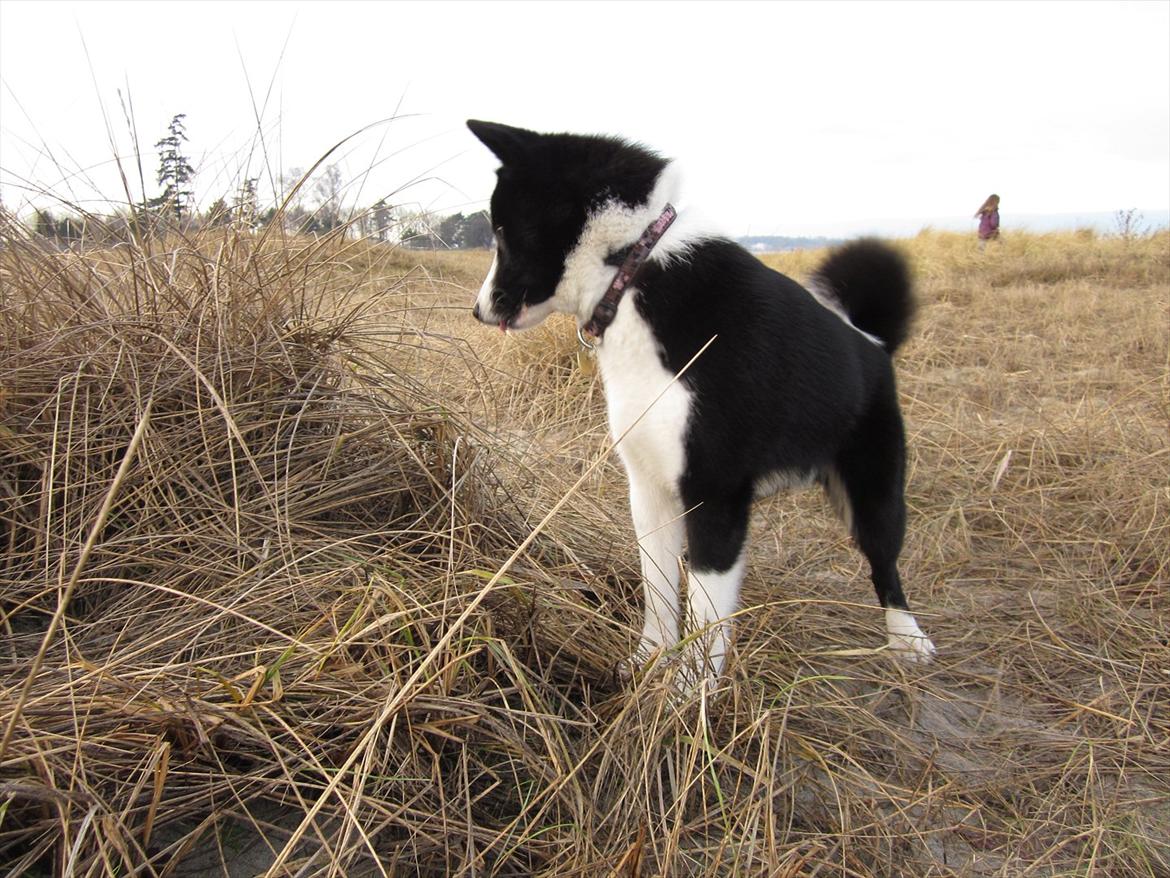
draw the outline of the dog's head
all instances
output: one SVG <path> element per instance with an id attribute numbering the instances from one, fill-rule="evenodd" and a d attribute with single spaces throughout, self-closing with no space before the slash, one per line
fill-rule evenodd
<path id="1" fill-rule="evenodd" d="M 536 325 L 554 311 L 575 311 L 579 305 L 565 280 L 566 264 L 581 243 L 588 224 L 609 208 L 628 211 L 646 204 L 667 161 L 647 150 L 615 138 L 561 134 L 543 134 L 495 123 L 470 120 L 467 127 L 501 160 L 496 183 L 489 209 L 497 246 L 493 265 L 480 291 L 472 314 L 480 321 L 506 329 L 525 329 Z"/>

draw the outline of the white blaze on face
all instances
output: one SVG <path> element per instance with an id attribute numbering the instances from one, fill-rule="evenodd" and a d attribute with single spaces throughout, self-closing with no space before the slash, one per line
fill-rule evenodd
<path id="1" fill-rule="evenodd" d="M 477 297 L 477 306 L 481 321 L 487 323 L 494 323 L 499 321 L 492 308 L 492 294 L 499 259 L 498 252 L 494 255 L 492 264 L 486 277 L 482 284 Z"/>

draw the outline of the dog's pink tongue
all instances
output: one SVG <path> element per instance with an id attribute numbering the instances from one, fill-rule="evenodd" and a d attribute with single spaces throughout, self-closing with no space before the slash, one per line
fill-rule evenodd
<path id="1" fill-rule="evenodd" d="M 507 320 L 500 320 L 499 324 L 499 328 L 502 333 L 506 332 L 507 326 Z"/>

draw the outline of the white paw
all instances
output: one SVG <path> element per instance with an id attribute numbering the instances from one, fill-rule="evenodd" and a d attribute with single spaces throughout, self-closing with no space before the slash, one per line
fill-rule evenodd
<path id="1" fill-rule="evenodd" d="M 634 679 L 639 673 L 655 663 L 657 659 L 663 658 L 666 651 L 663 645 L 647 637 L 644 635 L 632 655 L 618 661 L 617 666 L 619 678 L 624 681 L 628 682 Z"/>
<path id="2" fill-rule="evenodd" d="M 709 693 L 716 692 L 719 684 L 719 676 L 710 658 L 702 647 L 693 643 L 684 643 L 668 649 L 660 645 L 644 641 L 632 656 L 618 662 L 617 671 L 619 679 L 628 684 L 637 679 L 647 672 L 656 679 L 665 681 L 677 699 L 690 700 L 703 688 Z"/>
<path id="3" fill-rule="evenodd" d="M 628 657 L 617 662 L 617 675 L 619 680 L 624 684 L 628 684 L 634 680 L 638 675 L 646 667 L 647 663 L 641 655 L 636 653 Z"/>
<path id="4" fill-rule="evenodd" d="M 932 660 L 937 649 L 920 628 L 912 615 L 908 611 L 890 608 L 885 611 L 888 637 L 889 650 L 902 660 L 918 663 L 926 663 Z"/>
<path id="5" fill-rule="evenodd" d="M 890 634 L 888 638 L 889 650 L 901 660 L 916 663 L 929 663 L 934 657 L 937 651 L 930 639 L 924 635 Z"/>

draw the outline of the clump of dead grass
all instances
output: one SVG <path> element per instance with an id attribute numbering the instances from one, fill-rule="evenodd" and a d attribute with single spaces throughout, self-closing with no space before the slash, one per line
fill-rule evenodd
<path id="1" fill-rule="evenodd" d="M 773 499 L 759 510 L 733 670 L 719 695 L 678 698 L 667 662 L 621 685 L 613 673 L 638 628 L 636 551 L 624 509 L 624 481 L 605 452 L 597 379 L 581 371 L 570 326 L 551 325 L 535 337 L 501 337 L 471 323 L 467 312 L 487 255 L 423 256 L 333 238 L 315 242 L 226 233 L 69 254 L 44 249 L 9 223 L 0 255 L 0 534 L 6 547 L 0 580 L 5 635 L 0 720 L 13 731 L 0 761 L 0 856 L 16 873 L 554 875 L 1041 875 L 1160 876 L 1170 865 L 1170 716 L 1165 335 L 1156 331 L 1170 292 L 1163 251 L 1067 256 L 1069 263 L 1128 271 L 1114 286 L 1068 269 L 1029 268 L 1027 252 L 974 255 L 942 235 L 902 243 L 918 266 L 924 309 L 899 366 L 912 450 L 908 589 L 942 652 L 932 668 L 903 667 L 878 651 L 880 621 L 858 560 L 814 496 Z M 1096 245 L 1039 239 L 1033 251 Z"/>
<path id="2" fill-rule="evenodd" d="M 525 719 L 508 720 L 521 655 L 540 649 L 541 667 L 572 690 L 593 654 L 592 678 L 605 679 L 611 660 L 598 652 L 611 634 L 594 593 L 550 587 L 579 569 L 547 539 L 530 546 L 492 595 L 483 588 L 532 527 L 486 461 L 483 435 L 410 374 L 391 371 L 370 350 L 395 341 L 394 331 L 369 322 L 346 280 L 357 248 L 342 241 L 260 241 L 245 235 L 165 240 L 94 252 L 56 252 L 6 220 L 0 269 L 3 273 L 0 458 L 0 595 L 5 630 L 2 858 L 22 870 L 83 874 L 173 870 L 192 851 L 271 818 L 293 801 L 308 805 L 332 781 L 326 825 L 342 818 L 336 839 L 314 829 L 292 859 L 338 871 L 369 853 L 369 821 L 390 823 L 416 864 L 446 860 L 445 841 L 408 828 L 445 812 L 445 785 L 434 783 L 449 730 L 475 724 L 485 737 L 484 764 L 464 765 L 467 797 L 482 795 Z M 601 628 L 561 662 L 557 647 L 591 626 Z M 387 820 L 390 799 L 430 815 Z M 528 627 L 542 609 L 559 622 Z M 339 768 L 361 750 L 353 778 Z M 538 580 L 553 600 L 529 595 Z M 396 698 L 402 710 L 377 714 Z"/>

